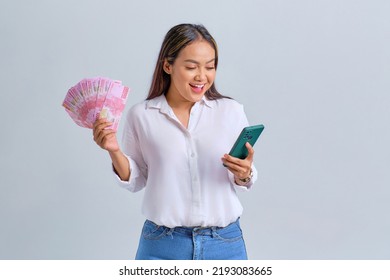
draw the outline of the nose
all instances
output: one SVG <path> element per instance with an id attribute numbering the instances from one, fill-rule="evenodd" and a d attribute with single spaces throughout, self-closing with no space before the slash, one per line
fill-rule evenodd
<path id="1" fill-rule="evenodd" d="M 206 75 L 204 70 L 203 69 L 199 69 L 195 77 L 195 80 L 198 81 L 204 81 L 206 79 Z"/>

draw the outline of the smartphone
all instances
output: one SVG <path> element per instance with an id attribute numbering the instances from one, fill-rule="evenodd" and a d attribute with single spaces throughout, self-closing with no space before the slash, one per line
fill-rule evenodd
<path id="1" fill-rule="evenodd" d="M 255 143 L 264 129 L 264 125 L 256 125 L 252 126 L 244 127 L 237 139 L 229 153 L 229 155 L 230 155 L 237 158 L 244 159 L 248 156 L 248 151 L 245 145 L 248 141 L 250 143 L 252 147 L 253 147 Z"/>

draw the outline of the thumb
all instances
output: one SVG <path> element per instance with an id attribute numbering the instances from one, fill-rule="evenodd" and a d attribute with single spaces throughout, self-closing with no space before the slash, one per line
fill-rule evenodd
<path id="1" fill-rule="evenodd" d="M 245 145 L 248 151 L 248 156 L 245 158 L 248 160 L 253 161 L 254 151 L 254 150 L 250 143 L 248 141 Z"/>

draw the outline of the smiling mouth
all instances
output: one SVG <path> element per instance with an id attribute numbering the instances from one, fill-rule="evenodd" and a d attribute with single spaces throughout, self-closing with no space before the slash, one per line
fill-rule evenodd
<path id="1" fill-rule="evenodd" d="M 194 84 L 190 84 L 191 88 L 196 92 L 201 92 L 203 89 L 205 85 L 205 84 L 198 85 Z"/>

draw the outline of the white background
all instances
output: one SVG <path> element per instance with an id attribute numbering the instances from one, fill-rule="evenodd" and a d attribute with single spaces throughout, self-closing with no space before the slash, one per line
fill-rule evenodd
<path id="1" fill-rule="evenodd" d="M 67 89 L 83 78 L 101 75 L 121 80 L 132 89 L 126 109 L 146 98 L 159 49 L 165 34 L 173 25 L 185 22 L 204 24 L 219 43 L 220 61 L 216 83 L 218 89 L 243 104 L 251 124 L 263 123 L 266 127 L 256 146 L 255 159 L 260 178 L 250 193 L 239 194 L 245 210 L 241 220 L 250 259 L 390 259 L 390 253 L 390 129 L 390 2 L 385 0 L 295 0 L 272 0 L 124 1 L 115 0 L 99 1 L 5 1 L 0 1 L 0 65 L 2 121 L 0 143 L 0 259 L 130 259 L 134 257 L 144 218 L 139 211 L 143 193 L 132 194 L 118 187 L 112 177 L 109 156 L 93 142 L 91 131 L 74 124 L 61 105 Z"/>

